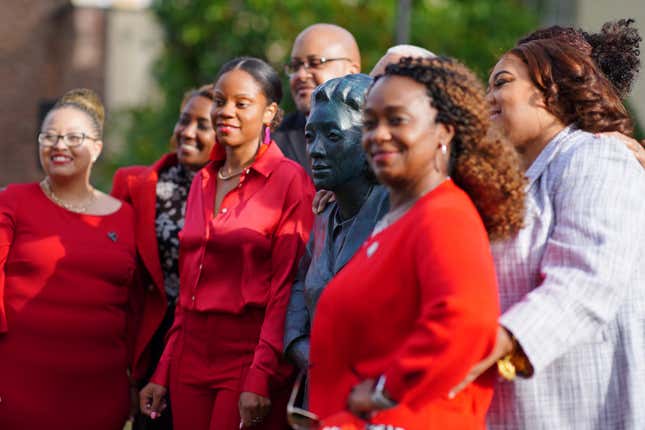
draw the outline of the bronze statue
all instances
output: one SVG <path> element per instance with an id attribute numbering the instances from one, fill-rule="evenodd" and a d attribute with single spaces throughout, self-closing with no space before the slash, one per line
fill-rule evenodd
<path id="1" fill-rule="evenodd" d="M 389 205 L 387 192 L 383 186 L 378 185 L 370 169 L 361 146 L 362 110 L 367 90 L 373 79 L 363 74 L 355 74 L 329 80 L 319 86 L 312 94 L 310 114 L 304 130 L 308 154 L 311 160 L 312 176 L 316 189 L 334 191 L 336 200 L 328 205 L 316 218 L 310 239 L 293 286 L 286 321 L 284 345 L 287 356 L 303 371 L 308 368 L 310 326 L 318 299 L 328 282 L 345 265 L 371 233 L 377 221 L 387 212 Z"/>

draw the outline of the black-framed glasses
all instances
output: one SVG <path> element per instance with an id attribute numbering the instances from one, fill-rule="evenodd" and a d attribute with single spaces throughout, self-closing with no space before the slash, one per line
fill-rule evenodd
<path id="1" fill-rule="evenodd" d="M 81 146 L 86 139 L 97 141 L 98 139 L 81 132 L 72 132 L 64 134 L 58 134 L 50 132 L 40 132 L 37 137 L 40 145 L 44 147 L 50 147 L 55 146 L 61 138 L 63 142 L 68 148 L 73 148 Z"/>
<path id="2" fill-rule="evenodd" d="M 306 374 L 305 371 L 301 371 L 293 387 L 287 406 L 287 420 L 290 426 L 295 430 L 308 430 L 317 429 L 320 425 L 320 418 L 315 414 L 301 407 L 295 406 L 297 401 L 304 399 L 304 389 L 301 393 L 301 386 L 304 387 L 303 383 Z"/>
<path id="3" fill-rule="evenodd" d="M 311 70 L 318 70 L 323 68 L 326 63 L 334 61 L 353 61 L 349 58 L 344 57 L 334 58 L 318 57 L 312 56 L 308 56 L 304 61 L 296 58 L 292 59 L 289 63 L 285 64 L 284 69 L 286 74 L 290 76 L 294 74 L 298 73 L 301 67 L 304 67 L 306 71 Z"/>

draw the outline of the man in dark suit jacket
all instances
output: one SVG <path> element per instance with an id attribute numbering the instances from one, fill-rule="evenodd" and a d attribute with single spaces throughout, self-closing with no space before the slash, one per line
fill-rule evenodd
<path id="1" fill-rule="evenodd" d="M 273 138 L 286 156 L 302 165 L 311 176 L 310 162 L 305 146 L 304 128 L 311 104 L 310 99 L 313 90 L 319 85 L 330 79 L 360 72 L 361 64 L 359 48 L 352 34 L 345 29 L 336 25 L 319 23 L 309 26 L 299 34 L 295 40 L 292 48 L 291 57 L 284 69 L 289 76 L 291 93 L 296 106 L 297 111 L 286 115 L 280 126 L 273 134 Z"/>

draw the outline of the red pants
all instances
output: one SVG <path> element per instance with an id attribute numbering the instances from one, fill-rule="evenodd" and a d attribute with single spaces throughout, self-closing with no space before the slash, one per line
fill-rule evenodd
<path id="1" fill-rule="evenodd" d="M 240 422 L 238 402 L 245 376 L 253 358 L 254 350 L 258 342 L 264 315 L 263 310 L 249 310 L 240 316 L 221 313 L 184 312 L 184 321 L 178 342 L 176 358 L 171 365 L 170 380 L 170 395 L 174 430 L 238 430 Z M 280 430 L 287 429 L 286 418 L 286 406 L 290 391 L 290 384 L 285 383 L 275 389 L 271 394 L 271 411 L 262 424 L 253 427 L 253 430 Z"/>

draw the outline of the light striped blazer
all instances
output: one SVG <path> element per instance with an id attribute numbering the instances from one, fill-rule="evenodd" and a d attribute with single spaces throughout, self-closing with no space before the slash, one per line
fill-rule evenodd
<path id="1" fill-rule="evenodd" d="M 528 170 L 527 210 L 524 229 L 512 240 L 493 245 L 499 283 L 502 312 L 500 323 L 515 335 L 535 368 L 533 378 L 498 383 L 488 417 L 489 429 L 602 430 L 645 429 L 645 172 L 624 144 L 612 138 L 596 136 L 569 126 L 552 139 Z"/>

